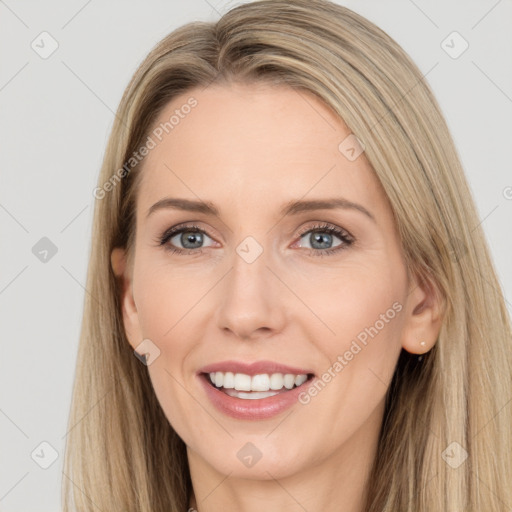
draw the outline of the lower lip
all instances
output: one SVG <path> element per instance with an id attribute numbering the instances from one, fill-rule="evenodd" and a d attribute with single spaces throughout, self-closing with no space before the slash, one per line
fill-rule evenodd
<path id="1" fill-rule="evenodd" d="M 232 397 L 210 384 L 209 377 L 203 373 L 198 376 L 202 384 L 207 395 L 215 407 L 225 414 L 237 419 L 256 420 L 261 420 L 270 418 L 275 416 L 292 406 L 298 399 L 299 394 L 311 383 L 311 377 L 301 385 L 292 389 L 267 398 L 257 399 L 243 399 Z"/>

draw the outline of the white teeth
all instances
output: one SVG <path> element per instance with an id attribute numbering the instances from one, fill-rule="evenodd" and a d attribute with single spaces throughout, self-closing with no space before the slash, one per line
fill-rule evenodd
<path id="1" fill-rule="evenodd" d="M 277 374 L 272 374 L 270 378 L 270 389 L 274 390 L 278 390 L 282 389 L 284 385 L 284 381 L 283 374 L 279 373 L 275 373 Z"/>
<path id="2" fill-rule="evenodd" d="M 284 385 L 287 389 L 291 389 L 294 387 L 295 375 L 290 374 L 286 374 L 284 377 Z"/>
<path id="3" fill-rule="evenodd" d="M 209 375 L 211 382 L 217 387 L 237 391 L 252 392 L 250 398 L 263 398 L 267 396 L 272 396 L 277 393 L 268 394 L 269 390 L 279 391 L 285 388 L 289 390 L 295 386 L 299 386 L 307 380 L 307 374 L 301 374 L 297 375 L 277 373 L 271 374 L 259 374 L 252 376 L 240 373 L 233 374 L 232 372 L 211 372 Z M 236 396 L 231 393 L 226 393 L 232 396 Z M 246 398 L 241 396 L 238 397 Z"/>
<path id="4" fill-rule="evenodd" d="M 295 378 L 295 385 L 298 386 L 299 386 L 304 383 L 307 379 L 307 375 L 303 375 L 305 374 L 301 375 L 297 375 Z"/>
<path id="5" fill-rule="evenodd" d="M 268 374 L 257 374 L 259 375 L 254 375 L 251 380 L 251 391 L 268 391 L 270 386 L 270 378 Z"/>
<path id="6" fill-rule="evenodd" d="M 234 374 L 231 372 L 226 372 L 224 375 L 222 386 L 226 389 L 233 389 L 235 386 Z"/>
<path id="7" fill-rule="evenodd" d="M 230 396 L 243 399 L 260 399 L 270 397 L 280 393 L 277 392 L 254 392 L 256 391 L 248 392 L 238 391 L 231 389 L 225 391 Z"/>
<path id="8" fill-rule="evenodd" d="M 234 388 L 239 391 L 251 391 L 251 376 L 245 374 L 237 373 L 236 373 L 234 377 Z"/>

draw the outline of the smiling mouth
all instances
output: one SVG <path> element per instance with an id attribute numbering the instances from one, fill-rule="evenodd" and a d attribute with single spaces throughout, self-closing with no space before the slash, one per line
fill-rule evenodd
<path id="1" fill-rule="evenodd" d="M 314 375 L 310 373 L 306 374 L 284 374 L 280 373 L 249 375 L 241 373 L 223 372 L 202 373 L 203 378 L 214 388 L 232 397 L 243 399 L 261 399 L 270 397 L 287 392 L 308 383 L 313 379 Z"/>

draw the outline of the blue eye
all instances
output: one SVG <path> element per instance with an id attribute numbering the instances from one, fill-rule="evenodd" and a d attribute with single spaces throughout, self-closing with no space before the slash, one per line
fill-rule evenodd
<path id="1" fill-rule="evenodd" d="M 309 250 L 310 255 L 317 256 L 322 256 L 331 255 L 352 245 L 355 240 L 349 233 L 342 229 L 325 223 L 307 228 L 300 233 L 300 239 L 306 238 L 309 247 L 304 247 Z M 205 238 L 213 241 L 211 237 L 203 230 L 195 225 L 182 225 L 170 228 L 162 235 L 157 240 L 159 246 L 164 246 L 166 250 L 176 254 L 200 254 L 204 248 L 211 247 L 213 244 L 205 245 Z M 337 238 L 339 242 L 334 241 Z"/>
<path id="2" fill-rule="evenodd" d="M 305 238 L 309 244 L 310 253 L 315 256 L 323 256 L 330 255 L 346 248 L 354 243 L 354 238 L 350 235 L 346 231 L 328 224 L 321 224 L 308 229 L 300 234 L 300 239 Z M 336 237 L 339 241 L 337 244 L 333 245 Z"/>
<path id="3" fill-rule="evenodd" d="M 174 227 L 164 233 L 159 240 L 159 245 L 165 246 L 167 250 L 177 253 L 185 253 L 189 250 L 195 253 L 201 252 L 200 249 L 208 246 L 202 246 L 205 237 L 210 238 L 205 231 L 194 225 L 187 225 L 189 226 Z M 175 247 L 178 242 L 183 247 Z M 178 239 L 175 241 L 172 239 Z"/>
<path id="4" fill-rule="evenodd" d="M 177 238 L 184 249 L 195 249 L 200 248 L 204 242 L 204 237 L 207 236 L 204 232 L 188 230 L 183 230 L 175 235 L 169 238 L 169 241 L 176 245 L 176 242 L 173 242 L 173 238 Z"/>
<path id="5" fill-rule="evenodd" d="M 315 249 L 319 249 L 323 250 L 332 248 L 333 240 L 335 237 L 339 238 L 335 234 L 325 231 L 310 231 L 307 235 L 303 235 L 301 238 L 307 237 L 305 238 L 309 243 L 309 248 Z M 335 246 L 338 246 L 343 242 L 341 241 Z"/>

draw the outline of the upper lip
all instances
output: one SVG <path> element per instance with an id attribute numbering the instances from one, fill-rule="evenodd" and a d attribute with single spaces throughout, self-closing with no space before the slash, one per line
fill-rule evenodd
<path id="1" fill-rule="evenodd" d="M 276 373 L 300 375 L 305 374 L 312 374 L 312 370 L 290 366 L 271 361 L 258 361 L 251 363 L 247 363 L 239 361 L 230 360 L 228 361 L 223 361 L 211 364 L 201 368 L 198 373 L 226 372 L 241 373 L 253 376 L 259 374 L 271 374 Z"/>

